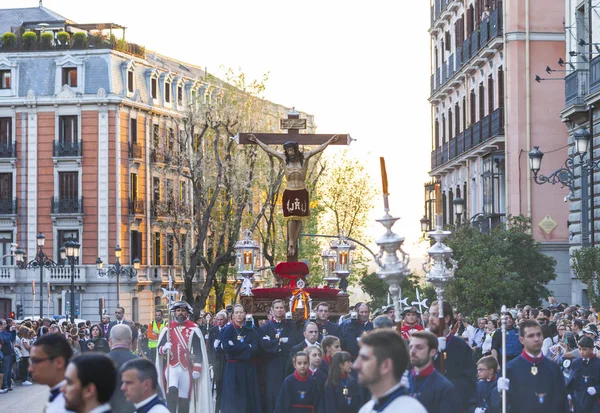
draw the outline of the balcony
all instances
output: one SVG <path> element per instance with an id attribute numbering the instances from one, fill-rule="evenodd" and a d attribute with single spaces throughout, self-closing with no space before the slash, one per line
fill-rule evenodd
<path id="1" fill-rule="evenodd" d="M 53 157 L 81 157 L 81 141 L 73 142 L 67 142 L 69 141 L 62 142 L 58 142 L 54 141 L 53 144 Z"/>
<path id="2" fill-rule="evenodd" d="M 502 27 L 502 9 L 496 9 L 491 12 L 489 17 L 480 23 L 475 29 L 471 35 L 465 39 L 461 47 L 457 47 L 454 54 L 450 56 L 454 61 L 448 60 L 446 72 L 448 74 L 444 80 L 443 75 L 438 74 L 440 68 L 436 68 L 435 79 L 436 77 L 435 87 L 432 96 L 444 85 L 448 83 L 452 84 L 455 76 L 469 63 L 471 59 L 475 59 L 473 64 L 480 64 L 486 60 L 490 53 L 493 53 L 493 49 L 498 47 L 499 43 L 493 41 L 503 34 Z M 485 49 L 480 54 L 484 57 L 479 57 L 481 49 Z"/>
<path id="3" fill-rule="evenodd" d="M 16 198 L 12 199 L 8 198 L 10 199 L 0 199 L 0 216 L 11 215 L 16 215 L 18 210 L 18 199 Z"/>
<path id="4" fill-rule="evenodd" d="M 142 154 L 142 146 L 130 142 L 128 145 L 128 153 L 129 159 L 143 159 Z"/>
<path id="5" fill-rule="evenodd" d="M 464 150 L 465 152 L 469 150 L 474 146 L 473 143 L 472 137 L 473 133 L 472 134 L 473 130 L 470 126 L 468 129 L 464 131 Z"/>
<path id="6" fill-rule="evenodd" d="M 474 123 L 472 127 L 473 133 L 472 138 L 472 142 L 473 146 L 477 146 L 481 141 L 481 123 L 479 120 L 478 122 Z"/>
<path id="7" fill-rule="evenodd" d="M 83 197 L 73 198 L 65 198 L 55 197 L 51 199 L 51 208 L 52 214 L 83 214 Z"/>
<path id="8" fill-rule="evenodd" d="M 488 115 L 488 117 L 491 117 L 491 126 L 490 139 L 499 136 L 504 136 L 505 131 L 504 130 L 504 112 L 503 108 L 499 108 L 493 111 L 491 115 Z"/>
<path id="9" fill-rule="evenodd" d="M 567 107 L 575 105 L 584 105 L 584 98 L 587 92 L 587 72 L 576 70 L 571 73 L 565 77 L 565 106 Z"/>
<path id="10" fill-rule="evenodd" d="M 449 159 L 448 154 L 449 144 L 448 142 L 444 142 L 442 146 L 442 164 L 446 163 Z"/>
<path id="11" fill-rule="evenodd" d="M 166 164 L 171 163 L 171 162 L 173 158 L 171 151 L 168 150 L 164 148 L 153 148 L 151 154 L 151 163 Z"/>
<path id="12" fill-rule="evenodd" d="M 448 157 L 449 159 L 453 159 L 457 156 L 456 153 L 456 147 L 457 139 L 455 138 L 451 138 L 449 141 L 449 152 Z"/>
<path id="13" fill-rule="evenodd" d="M 489 139 L 491 132 L 491 127 L 490 129 L 491 123 L 491 117 L 489 116 L 485 116 L 481 121 L 481 141 L 485 141 L 485 140 Z"/>
<path id="14" fill-rule="evenodd" d="M 129 215 L 145 215 L 146 211 L 146 205 L 144 200 L 142 199 L 133 199 L 129 198 L 128 201 L 128 209 Z"/>
<path id="15" fill-rule="evenodd" d="M 16 156 L 16 144 L 14 143 L 0 143 L 0 158 L 15 158 Z"/>
<path id="16" fill-rule="evenodd" d="M 456 139 L 456 156 L 457 156 L 461 155 L 464 151 L 464 133 L 460 132 L 462 133 L 459 133 Z"/>

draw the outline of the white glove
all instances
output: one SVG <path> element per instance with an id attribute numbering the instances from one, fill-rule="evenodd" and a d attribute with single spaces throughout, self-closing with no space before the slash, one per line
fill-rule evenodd
<path id="1" fill-rule="evenodd" d="M 266 340 L 270 340 L 270 336 L 266 335 L 261 339 Z"/>
<path id="2" fill-rule="evenodd" d="M 592 396 L 596 395 L 596 393 L 597 393 L 595 388 L 590 386 L 590 387 L 587 388 L 587 393 Z"/>
<path id="3" fill-rule="evenodd" d="M 500 377 L 497 381 L 497 386 L 498 392 L 502 392 L 503 390 L 508 391 L 509 391 L 509 387 L 510 381 L 508 378 L 504 378 Z"/>
<path id="4" fill-rule="evenodd" d="M 192 373 L 192 378 L 195 380 L 199 378 L 200 376 L 200 372 L 194 371 Z"/>
<path id="5" fill-rule="evenodd" d="M 172 347 L 172 343 L 168 342 L 166 344 L 162 346 L 162 348 L 161 352 L 166 355 L 167 351 L 171 350 Z"/>
<path id="6" fill-rule="evenodd" d="M 479 408 L 479 407 L 475 409 L 474 412 L 475 413 L 485 413 L 486 409 L 484 408 Z"/>
<path id="7" fill-rule="evenodd" d="M 408 388 L 406 389 L 410 388 L 410 384 L 408 376 L 408 374 L 404 373 L 400 381 L 400 382 L 401 387 Z"/>
<path id="8" fill-rule="evenodd" d="M 219 347 L 220 343 L 220 341 L 221 340 L 217 339 L 215 340 L 213 345 L 215 350 Z"/>
<path id="9" fill-rule="evenodd" d="M 439 337 L 437 338 L 438 342 L 438 350 L 440 351 L 444 351 L 446 348 L 446 338 L 444 337 Z"/>

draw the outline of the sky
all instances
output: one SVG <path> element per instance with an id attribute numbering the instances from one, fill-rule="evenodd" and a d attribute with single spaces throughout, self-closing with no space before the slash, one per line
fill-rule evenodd
<path id="1" fill-rule="evenodd" d="M 265 97 L 270 100 L 314 115 L 319 133 L 349 133 L 357 140 L 350 145 L 351 153 L 364 163 L 379 194 L 372 214 L 373 220 L 383 215 L 379 156 L 385 156 L 389 186 L 391 215 L 402 217 L 393 230 L 406 238 L 407 250 L 417 252 L 414 244 L 421 235 L 419 220 L 423 215 L 423 188 L 430 165 L 431 137 L 430 106 L 428 102 L 430 76 L 428 32 L 430 12 L 429 1 L 373 0 L 368 2 L 351 0 L 305 0 L 296 2 L 280 0 L 172 0 L 165 2 L 154 0 L 43 0 L 44 6 L 78 23 L 115 23 L 126 26 L 126 39 L 162 54 L 199 66 L 218 76 L 228 68 L 244 72 L 249 79 L 261 78 L 264 73 L 269 73 Z M 38 7 L 38 0 L 0 0 L 0 8 Z M 375 239 L 383 233 L 383 228 L 374 221 L 369 231 Z M 327 148 L 326 154 L 335 158 L 337 147 Z"/>

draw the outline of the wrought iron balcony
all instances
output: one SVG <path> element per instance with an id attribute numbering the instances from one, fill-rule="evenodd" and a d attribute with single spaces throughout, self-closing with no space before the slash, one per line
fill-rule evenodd
<path id="1" fill-rule="evenodd" d="M 481 143 L 481 122 L 479 121 L 475 123 L 474 123 L 472 127 L 473 131 L 472 140 L 473 147 Z"/>
<path id="2" fill-rule="evenodd" d="M 481 141 L 484 141 L 488 139 L 491 135 L 491 115 L 490 117 L 489 115 L 484 117 L 481 121 Z"/>
<path id="3" fill-rule="evenodd" d="M 146 211 L 146 205 L 144 200 L 142 199 L 133 199 L 129 198 L 128 201 L 128 210 L 130 215 L 144 215 Z"/>
<path id="4" fill-rule="evenodd" d="M 12 199 L 8 198 L 9 199 L 0 199 L 0 215 L 16 215 L 18 210 L 18 199 L 16 198 Z"/>
<path id="5" fill-rule="evenodd" d="M 81 157 L 81 141 L 73 142 L 67 142 L 69 141 L 61 142 L 56 142 L 56 140 L 53 144 L 53 157 Z"/>
<path id="6" fill-rule="evenodd" d="M 15 143 L 0 143 L 0 158 L 15 158 L 16 156 L 16 147 Z"/>
<path id="7" fill-rule="evenodd" d="M 83 197 L 66 198 L 55 197 L 51 199 L 51 210 L 53 214 L 83 214 Z"/>
<path id="8" fill-rule="evenodd" d="M 590 88 L 589 92 L 594 93 L 600 90 L 600 56 L 596 56 L 591 62 L 590 67 Z"/>
<path id="9" fill-rule="evenodd" d="M 587 72 L 576 70 L 571 73 L 565 77 L 565 105 L 566 107 L 574 105 L 584 105 L 584 98 L 587 92 Z"/>
<path id="10" fill-rule="evenodd" d="M 142 156 L 142 146 L 135 144 L 134 144 L 130 142 L 128 145 L 128 151 L 129 159 L 143 159 Z"/>
<path id="11" fill-rule="evenodd" d="M 480 45 L 485 45 L 489 39 L 489 18 L 486 18 L 481 22 L 479 35 L 480 36 L 479 41 Z"/>
<path id="12" fill-rule="evenodd" d="M 473 129 L 470 127 L 464 131 L 464 150 L 465 152 L 469 150 L 474 146 L 473 143 Z"/>
<path id="13" fill-rule="evenodd" d="M 166 164 L 171 163 L 171 162 L 173 158 L 172 152 L 164 148 L 153 148 L 151 154 L 151 162 L 156 163 Z"/>

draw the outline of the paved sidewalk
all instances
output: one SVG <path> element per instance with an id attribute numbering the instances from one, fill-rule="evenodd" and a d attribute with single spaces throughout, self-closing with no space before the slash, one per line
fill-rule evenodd
<path id="1" fill-rule="evenodd" d="M 42 413 L 48 399 L 49 390 L 48 386 L 36 384 L 29 386 L 22 386 L 20 383 L 12 385 L 14 390 L 0 395 L 0 411 L 3 413 Z"/>

